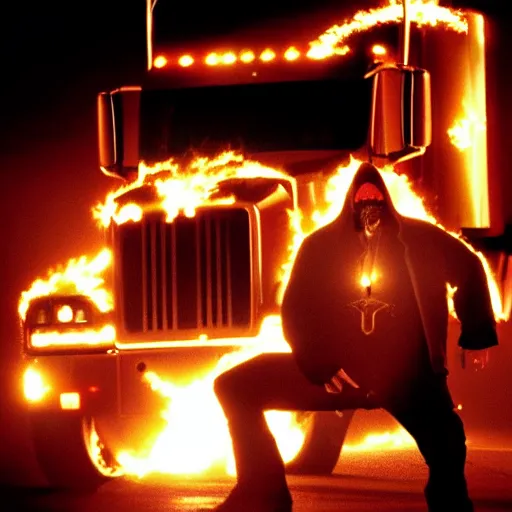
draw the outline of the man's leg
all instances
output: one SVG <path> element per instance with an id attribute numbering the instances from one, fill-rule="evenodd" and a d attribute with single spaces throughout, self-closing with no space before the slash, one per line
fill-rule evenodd
<path id="1" fill-rule="evenodd" d="M 466 442 L 464 427 L 461 419 L 455 410 L 444 378 L 439 382 L 434 384 L 412 398 L 410 406 L 389 411 L 400 422 L 416 441 L 419 449 L 429 468 L 429 477 L 425 490 L 425 495 L 429 512 L 473 512 L 473 506 L 468 494 L 467 483 L 465 478 Z"/>
<path id="2" fill-rule="evenodd" d="M 224 504 L 220 506 L 219 511 L 262 510 L 266 512 L 291 510 L 291 501 L 286 482 L 284 465 L 274 439 L 267 425 L 264 415 L 264 410 L 291 410 L 322 411 L 359 408 L 365 406 L 362 393 L 347 386 L 347 390 L 338 395 L 327 393 L 323 387 L 311 384 L 300 372 L 291 354 L 263 354 L 228 371 L 217 378 L 215 384 L 215 391 L 226 416 L 233 444 L 238 482 L 236 487 Z"/>

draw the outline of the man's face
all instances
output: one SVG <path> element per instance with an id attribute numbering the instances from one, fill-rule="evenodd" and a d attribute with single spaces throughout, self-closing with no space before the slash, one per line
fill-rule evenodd
<path id="1" fill-rule="evenodd" d="M 386 205 L 384 196 L 380 190 L 372 183 L 363 183 L 358 189 L 354 197 L 354 211 L 356 227 L 361 230 L 364 230 L 365 234 L 370 237 L 376 232 L 381 223 L 383 213 Z"/>

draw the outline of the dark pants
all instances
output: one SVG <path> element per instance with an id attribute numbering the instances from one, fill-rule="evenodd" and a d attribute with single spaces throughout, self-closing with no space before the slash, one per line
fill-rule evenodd
<path id="1" fill-rule="evenodd" d="M 464 471 L 466 455 L 465 433 L 462 422 L 455 410 L 444 377 L 425 384 L 405 402 L 388 405 L 368 401 L 365 394 L 346 385 L 340 394 L 328 394 L 324 388 L 310 383 L 299 370 L 291 354 L 263 354 L 220 375 L 215 381 L 215 391 L 227 418 L 232 440 L 237 472 L 238 488 L 244 488 L 251 492 L 271 493 L 286 486 L 285 468 L 274 439 L 268 427 L 263 412 L 267 410 L 286 410 L 319 411 L 384 408 L 402 424 L 415 440 L 429 468 L 429 479 L 424 491 L 430 511 L 470 512 L 474 509 L 468 495 Z"/>

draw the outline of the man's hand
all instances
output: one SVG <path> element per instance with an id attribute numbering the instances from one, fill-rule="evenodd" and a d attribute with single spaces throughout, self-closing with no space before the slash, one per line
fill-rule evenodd
<path id="1" fill-rule="evenodd" d="M 328 393 L 335 393 L 333 394 L 341 393 L 343 389 L 343 384 L 346 383 L 357 389 L 359 385 L 349 377 L 343 369 L 339 369 L 337 373 L 326 383 L 323 385 Z"/>
<path id="2" fill-rule="evenodd" d="M 469 367 L 476 371 L 482 370 L 488 366 L 489 360 L 489 349 L 473 350 L 468 350 L 462 349 L 461 354 L 461 362 L 462 368 Z"/>

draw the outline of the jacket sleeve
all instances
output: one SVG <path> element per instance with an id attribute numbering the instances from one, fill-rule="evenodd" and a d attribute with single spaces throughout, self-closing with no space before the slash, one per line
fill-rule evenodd
<path id="1" fill-rule="evenodd" d="M 461 332 L 458 345 L 464 349 L 477 350 L 488 348 L 498 344 L 495 318 L 485 270 L 480 258 L 468 247 L 461 241 L 449 235 L 452 239 L 447 245 L 448 252 L 446 256 L 449 270 L 448 280 L 451 285 L 457 288 L 453 297 L 455 312 L 461 324 Z"/>
<path id="2" fill-rule="evenodd" d="M 283 297 L 281 312 L 283 331 L 285 338 L 291 347 L 293 356 L 300 370 L 310 382 L 321 386 L 330 379 L 339 369 L 324 349 L 326 345 L 322 339 L 323 334 L 320 329 L 315 328 L 316 324 L 318 303 L 318 289 L 315 270 L 317 262 L 315 246 L 311 239 L 307 238 L 302 244 L 295 259 L 290 278 Z"/>

